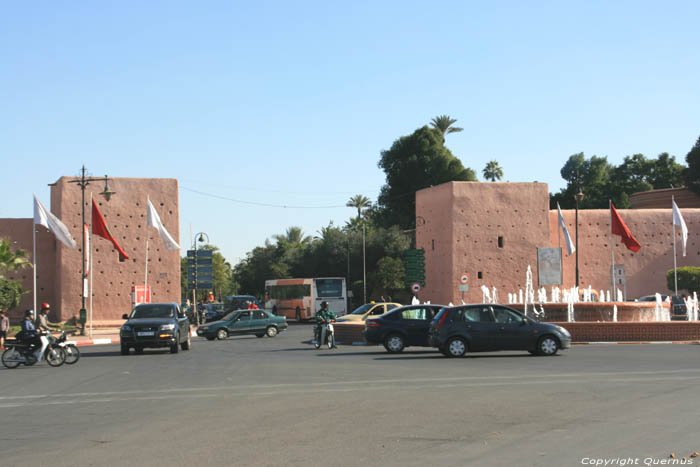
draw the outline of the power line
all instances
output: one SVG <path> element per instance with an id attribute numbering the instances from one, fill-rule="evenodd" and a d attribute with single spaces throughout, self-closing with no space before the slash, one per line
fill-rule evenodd
<path id="1" fill-rule="evenodd" d="M 264 203 L 259 202 L 236 199 L 208 193 L 181 186 L 182 189 L 191 192 L 204 196 L 217 199 L 244 204 L 266 207 L 283 208 L 306 209 L 324 209 L 347 208 L 347 206 L 345 205 L 310 206 L 284 205 Z"/>

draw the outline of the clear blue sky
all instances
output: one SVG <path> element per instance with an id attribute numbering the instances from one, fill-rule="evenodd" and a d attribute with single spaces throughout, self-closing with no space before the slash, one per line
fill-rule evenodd
<path id="1" fill-rule="evenodd" d="M 342 226 L 355 210 L 343 207 L 351 195 L 363 194 L 375 201 L 385 176 L 377 166 L 381 151 L 441 113 L 451 115 L 465 131 L 447 137 L 447 147 L 480 177 L 486 162 L 495 158 L 504 169 L 504 181 L 545 181 L 553 192 L 564 186 L 559 171 L 570 154 L 606 156 L 615 165 L 634 152 L 653 157 L 666 150 L 681 162 L 700 134 L 699 2 L 598 1 L 564 2 L 417 2 L 403 1 L 307 2 L 45 1 L 0 3 L 0 158 L 3 174 L 0 186 L 0 217 L 31 217 L 33 191 L 48 205 L 49 184 L 64 175 L 77 175 L 83 163 L 92 174 L 119 177 L 172 177 L 180 180 L 181 246 L 188 247 L 190 229 L 206 232 L 232 263 L 256 246 L 295 224 L 312 236 L 330 221 Z M 226 201 L 221 197 L 265 204 L 318 208 L 281 208 Z M 219 197 L 202 196 L 191 189 Z"/>

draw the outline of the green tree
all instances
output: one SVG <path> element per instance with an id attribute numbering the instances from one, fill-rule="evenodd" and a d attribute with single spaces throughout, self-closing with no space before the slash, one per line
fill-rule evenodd
<path id="1" fill-rule="evenodd" d="M 370 200 L 366 197 L 360 194 L 350 197 L 350 200 L 346 204 L 347 207 L 357 208 L 357 219 L 360 219 L 365 209 L 371 206 Z"/>
<path id="2" fill-rule="evenodd" d="M 682 174 L 687 188 L 700 195 L 700 136 L 695 144 L 691 149 L 686 156 L 687 167 Z"/>
<path id="3" fill-rule="evenodd" d="M 4 274 L 10 272 L 27 267 L 31 267 L 31 263 L 27 260 L 25 251 L 21 249 L 12 249 L 10 240 L 4 239 L 0 239 L 0 308 L 8 310 L 16 308 L 20 304 L 21 296 L 29 291 L 23 289 L 20 281 L 13 280 L 5 277 Z"/>
<path id="4" fill-rule="evenodd" d="M 372 285 L 373 296 L 395 295 L 397 291 L 404 288 L 404 268 L 402 258 L 382 257 L 377 263 L 371 275 L 370 281 Z"/>
<path id="5" fill-rule="evenodd" d="M 496 180 L 501 180 L 503 176 L 503 170 L 499 165 L 497 161 L 493 160 L 489 161 L 483 170 L 483 175 L 486 180 L 491 180 L 493 183 Z"/>
<path id="6" fill-rule="evenodd" d="M 18 281 L 8 279 L 4 277 L 0 276 L 0 308 L 7 310 L 13 309 L 19 306 L 22 295 L 28 292 L 22 288 L 21 283 Z"/>
<path id="7" fill-rule="evenodd" d="M 694 292 L 700 292 L 700 267 L 690 266 L 677 268 L 677 273 L 678 287 L 679 291 L 684 290 L 691 294 Z M 668 289 L 672 291 L 675 289 L 674 270 L 671 269 L 666 272 L 667 285 Z"/>
<path id="8" fill-rule="evenodd" d="M 463 131 L 463 128 L 451 126 L 458 121 L 446 115 L 440 115 L 442 116 L 434 117 L 431 121 L 431 126 L 439 132 L 441 136 L 441 140 L 444 145 L 445 140 L 445 136 L 450 133 L 460 132 Z"/>
<path id="9" fill-rule="evenodd" d="M 475 173 L 470 169 L 464 167 L 461 162 L 442 144 L 440 131 L 423 126 L 410 135 L 402 137 L 395 141 L 389 150 L 382 151 L 379 166 L 386 173 L 386 184 L 382 187 L 378 202 L 379 208 L 376 214 L 381 225 L 387 226 L 398 225 L 403 229 L 410 229 L 415 227 L 415 194 L 417 190 L 451 181 L 476 181 Z"/>

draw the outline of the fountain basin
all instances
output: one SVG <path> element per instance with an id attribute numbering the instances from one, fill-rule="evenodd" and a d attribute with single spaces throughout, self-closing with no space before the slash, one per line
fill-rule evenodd
<path id="1" fill-rule="evenodd" d="M 614 308 L 617 305 L 617 322 L 656 322 L 656 302 L 576 302 L 574 306 L 574 322 L 613 322 Z M 568 303 L 548 303 L 541 305 L 545 313 L 544 317 L 538 317 L 538 321 L 557 322 L 567 322 L 568 310 Z M 510 304 L 507 305 L 521 312 L 525 309 L 523 304 Z M 534 317 L 533 306 L 528 303 L 528 317 Z M 663 313 L 670 311 L 670 304 L 662 303 Z M 535 309 L 540 310 L 539 303 Z"/>

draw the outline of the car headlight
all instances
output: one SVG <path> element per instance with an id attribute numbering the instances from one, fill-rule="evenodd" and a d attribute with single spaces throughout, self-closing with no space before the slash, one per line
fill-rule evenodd
<path id="1" fill-rule="evenodd" d="M 556 326 L 557 331 L 564 336 L 569 337 L 571 337 L 569 331 L 566 329 L 560 326 Z"/>
<path id="2" fill-rule="evenodd" d="M 121 331 L 123 331 L 128 332 L 132 330 L 131 326 L 125 324 L 125 325 L 122 326 Z"/>
<path id="3" fill-rule="evenodd" d="M 161 331 L 172 330 L 176 329 L 174 324 L 164 324 L 166 325 L 161 325 L 160 328 Z"/>

